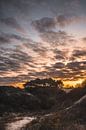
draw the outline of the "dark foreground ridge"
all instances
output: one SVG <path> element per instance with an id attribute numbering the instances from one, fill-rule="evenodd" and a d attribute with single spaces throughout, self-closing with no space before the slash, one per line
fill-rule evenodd
<path id="1" fill-rule="evenodd" d="M 83 86 L 85 87 L 80 88 L 76 88 L 71 90 L 70 92 L 66 93 L 66 91 L 62 90 L 62 86 L 61 88 L 62 83 L 60 81 L 57 86 L 52 82 L 52 85 L 49 84 L 44 84 L 44 82 L 41 82 L 45 85 L 43 85 L 37 82 L 39 81 L 33 81 L 37 84 L 30 83 L 32 84 L 32 87 L 29 86 L 28 83 L 26 84 L 25 89 L 22 90 L 18 88 L 15 88 L 11 86 L 0 86 L 0 130 L 4 130 L 4 128 L 7 121 L 8 123 L 13 121 L 12 116 L 14 113 L 18 119 L 19 113 L 22 117 L 25 116 L 25 120 L 31 114 L 32 116 L 36 116 L 36 119 L 31 122 L 32 123 L 28 122 L 27 123 L 23 128 L 23 130 L 86 130 L 86 85 Z M 49 82 L 50 83 L 51 80 L 48 80 Z M 55 85 L 53 86 L 52 86 L 53 84 Z M 60 82 L 60 86 L 59 84 Z"/>
<path id="2" fill-rule="evenodd" d="M 30 110 L 32 111 L 33 110 L 39 110 L 39 99 L 38 99 L 33 95 L 29 93 L 25 92 L 25 91 L 18 88 L 16 88 L 9 86 L 0 86 L 0 113 L 3 114 L 5 112 L 22 112 Z"/>

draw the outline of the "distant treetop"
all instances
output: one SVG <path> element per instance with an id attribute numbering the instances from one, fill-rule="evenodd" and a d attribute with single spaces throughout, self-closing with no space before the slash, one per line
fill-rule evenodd
<path id="1" fill-rule="evenodd" d="M 42 79 L 37 78 L 37 79 L 29 81 L 30 82 L 27 82 L 24 84 L 25 88 L 30 87 L 53 87 L 62 88 L 63 86 L 63 82 L 60 80 L 53 80 L 52 78 L 48 78 Z"/>

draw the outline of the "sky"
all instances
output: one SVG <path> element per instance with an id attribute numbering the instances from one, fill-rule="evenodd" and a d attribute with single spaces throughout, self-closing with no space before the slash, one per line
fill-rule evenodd
<path id="1" fill-rule="evenodd" d="M 0 84 L 2 85 L 25 81 L 37 78 L 47 78 L 51 77 L 56 79 L 60 79 L 67 82 L 68 81 L 72 82 L 76 81 L 80 81 L 86 78 L 86 9 L 85 4 L 86 6 L 86 0 L 0 0 Z"/>

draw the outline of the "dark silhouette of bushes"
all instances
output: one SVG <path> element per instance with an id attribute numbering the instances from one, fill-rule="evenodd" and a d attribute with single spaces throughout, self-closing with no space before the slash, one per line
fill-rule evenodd
<path id="1" fill-rule="evenodd" d="M 25 88 L 32 87 L 53 87 L 62 88 L 63 86 L 63 82 L 60 80 L 58 80 L 56 81 L 51 78 L 45 79 L 38 79 L 37 77 L 37 79 L 29 81 L 30 82 L 27 82 L 24 84 Z"/>
<path id="2" fill-rule="evenodd" d="M 21 112 L 26 111 L 39 110 L 40 104 L 39 99 L 38 99 L 34 96 L 31 94 L 27 93 L 23 90 L 17 88 L 6 86 L 0 86 L 0 113 L 5 112 L 19 112 L 23 111 Z"/>

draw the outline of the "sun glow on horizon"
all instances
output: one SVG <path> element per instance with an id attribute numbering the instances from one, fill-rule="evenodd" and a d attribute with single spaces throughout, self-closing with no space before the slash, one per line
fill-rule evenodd
<path id="1" fill-rule="evenodd" d="M 24 86 L 25 82 L 18 82 L 16 83 L 16 82 L 9 85 L 12 85 L 14 87 L 24 89 Z"/>
<path id="2" fill-rule="evenodd" d="M 72 88 L 80 87 L 77 85 L 79 85 L 86 79 L 79 79 L 77 80 L 65 80 L 67 81 L 62 80 L 63 84 L 65 85 L 62 87 L 66 88 L 69 88 L 74 87 Z M 30 82 L 26 80 L 26 81 L 14 83 L 11 84 L 12 86 L 22 88 L 20 89 L 24 89 L 24 85 L 26 82 Z M 59 79 L 53 78 L 51 79 L 56 80 L 61 80 L 59 77 Z"/>
<path id="3" fill-rule="evenodd" d="M 79 79 L 77 80 L 73 81 L 75 80 L 70 81 L 70 80 L 63 81 L 64 85 L 65 89 L 66 88 L 74 87 L 75 88 L 77 84 L 81 84 L 84 80 L 85 79 Z"/>

